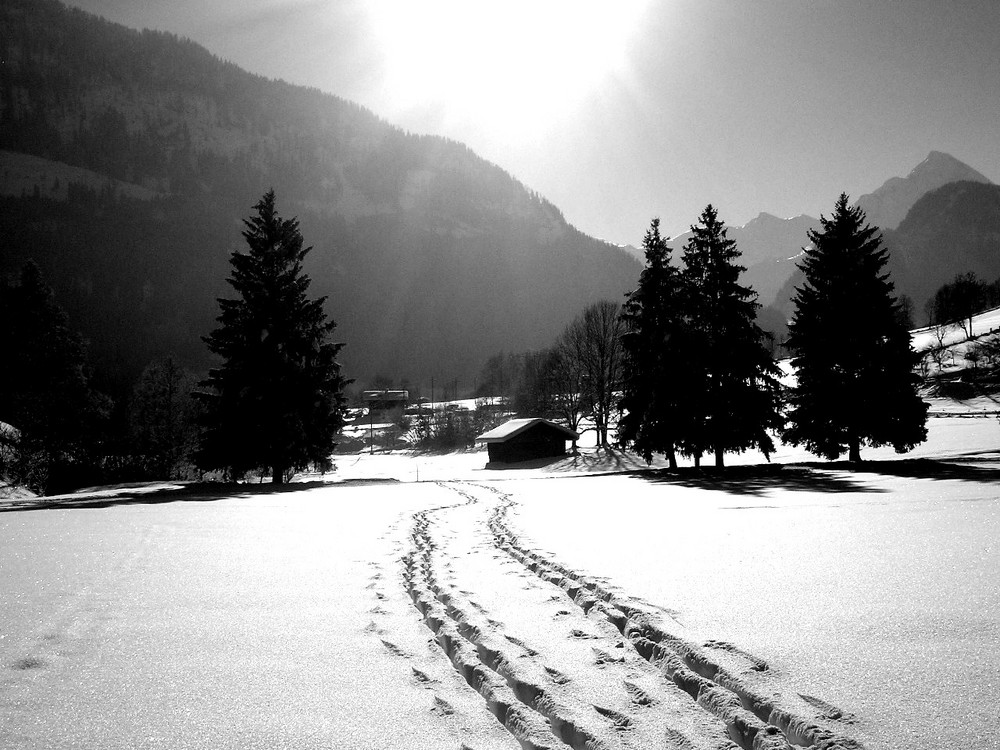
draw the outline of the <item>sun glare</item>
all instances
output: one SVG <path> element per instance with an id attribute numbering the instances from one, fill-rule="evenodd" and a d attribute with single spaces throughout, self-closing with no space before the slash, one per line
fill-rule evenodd
<path id="1" fill-rule="evenodd" d="M 395 110 L 436 107 L 451 119 L 491 118 L 495 126 L 498 119 L 514 130 L 520 125 L 553 117 L 593 91 L 622 69 L 630 34 L 635 28 L 647 0 L 618 0 L 614 3 L 585 0 L 506 0 L 502 2 L 471 0 L 376 0 L 368 5 L 386 64 L 386 94 Z"/>

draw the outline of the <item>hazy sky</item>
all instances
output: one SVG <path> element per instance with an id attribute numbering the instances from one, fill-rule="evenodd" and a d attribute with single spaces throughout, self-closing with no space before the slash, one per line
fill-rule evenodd
<path id="1" fill-rule="evenodd" d="M 684 231 L 710 201 L 729 224 L 743 224 L 763 210 L 781 216 L 829 213 L 840 191 L 858 196 L 913 168 L 932 150 L 946 151 L 996 181 L 1000 180 L 1000 0 L 482 0 L 108 0 L 70 0 L 75 5 L 131 27 L 167 30 L 195 40 L 216 54 L 254 72 L 322 89 L 359 103 L 410 132 L 440 134 L 463 142 L 560 206 L 569 221 L 587 233 L 613 241 L 638 244 L 654 214 L 671 235 Z"/>

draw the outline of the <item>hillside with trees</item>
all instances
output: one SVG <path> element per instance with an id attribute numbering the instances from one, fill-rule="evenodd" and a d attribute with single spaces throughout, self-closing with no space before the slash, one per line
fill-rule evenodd
<path id="1" fill-rule="evenodd" d="M 885 233 L 886 243 L 891 252 L 889 268 L 899 289 L 913 299 L 915 310 L 921 312 L 940 286 L 958 274 L 973 273 L 985 279 L 994 279 L 1000 276 L 1000 186 L 969 181 L 952 183 L 927 193 L 913 207 L 897 229 Z"/>
<path id="2" fill-rule="evenodd" d="M 249 74 L 193 43 L 165 33 L 131 30 L 50 0 L 14 0 L 1 5 L 0 92 L 0 274 L 11 278 L 29 258 L 39 265 L 65 309 L 87 339 L 98 380 L 109 391 L 124 392 L 148 363 L 174 355 L 183 366 L 204 372 L 211 362 L 200 340 L 212 327 L 217 297 L 223 296 L 228 257 L 241 243 L 239 221 L 263 193 L 273 188 L 287 214 L 298 218 L 303 235 L 315 248 L 305 266 L 345 342 L 345 372 L 362 380 L 378 373 L 414 381 L 457 377 L 468 384 L 490 352 L 544 346 L 585 306 L 603 298 L 619 299 L 635 281 L 640 265 L 618 248 L 585 236 L 567 223 L 557 208 L 458 142 L 404 132 L 357 105 L 326 93 Z"/>

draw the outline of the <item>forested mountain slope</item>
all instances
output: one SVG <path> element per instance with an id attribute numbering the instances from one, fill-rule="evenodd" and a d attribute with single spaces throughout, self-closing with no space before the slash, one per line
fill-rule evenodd
<path id="1" fill-rule="evenodd" d="M 954 182 L 927 193 L 916 203 L 896 229 L 885 233 L 887 245 L 891 248 L 890 267 L 899 289 L 913 298 L 917 312 L 922 313 L 926 302 L 942 284 L 949 282 L 959 273 L 973 272 L 986 282 L 1000 278 L 1000 186 L 976 181 Z"/>
<path id="2" fill-rule="evenodd" d="M 0 273 L 11 274 L 28 258 L 37 259 L 74 324 L 90 339 L 93 360 L 105 377 L 126 379 L 153 358 L 172 353 L 199 370 L 210 364 L 200 337 L 213 327 L 217 296 L 227 294 L 228 254 L 242 248 L 241 221 L 265 190 L 274 187 L 282 215 L 298 215 L 307 244 L 316 247 L 306 262 L 315 293 L 329 295 L 329 313 L 337 320 L 347 374 L 362 379 L 378 373 L 417 381 L 435 376 L 469 381 L 489 353 L 544 346 L 587 304 L 601 298 L 617 299 L 636 282 L 640 264 L 619 249 L 586 236 L 567 224 L 558 209 L 459 143 L 405 133 L 360 107 L 335 96 L 246 73 L 195 44 L 164 33 L 131 30 L 49 0 L 7 0 L 0 7 L 0 184 Z"/>

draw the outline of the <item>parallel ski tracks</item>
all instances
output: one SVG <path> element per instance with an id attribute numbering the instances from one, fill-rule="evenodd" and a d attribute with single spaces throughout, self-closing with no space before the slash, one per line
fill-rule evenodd
<path id="1" fill-rule="evenodd" d="M 782 706 L 774 695 L 759 692 L 740 672 L 721 664 L 715 653 L 744 664 L 746 673 L 767 671 L 768 664 L 728 643 L 711 641 L 699 646 L 669 632 L 658 611 L 529 547 L 511 528 L 507 516 L 515 501 L 492 485 L 443 482 L 439 485 L 457 493 L 464 501 L 414 513 L 406 551 L 402 558 L 402 576 L 407 592 L 436 641 L 463 679 L 483 697 L 487 707 L 526 750 L 565 748 L 584 750 L 649 747 L 650 727 L 655 726 L 656 746 L 682 748 L 742 748 L 746 750 L 773 750 L 808 747 L 820 750 L 861 750 L 859 742 Z M 576 606 L 554 613 L 584 624 L 570 630 L 570 638 L 591 644 L 593 662 L 580 665 L 581 674 L 591 676 L 579 684 L 547 662 L 546 654 L 495 620 L 473 593 L 455 586 L 455 566 L 463 563 L 449 552 L 450 540 L 442 527 L 475 504 L 480 532 L 519 569 L 562 591 L 566 597 L 552 597 Z M 615 706 L 607 703 L 608 690 L 601 690 L 601 701 L 581 690 L 581 684 L 595 686 L 594 676 L 619 685 Z M 678 687 L 708 713 L 701 722 L 678 710 Z M 710 715 L 722 722 L 713 732 Z"/>

